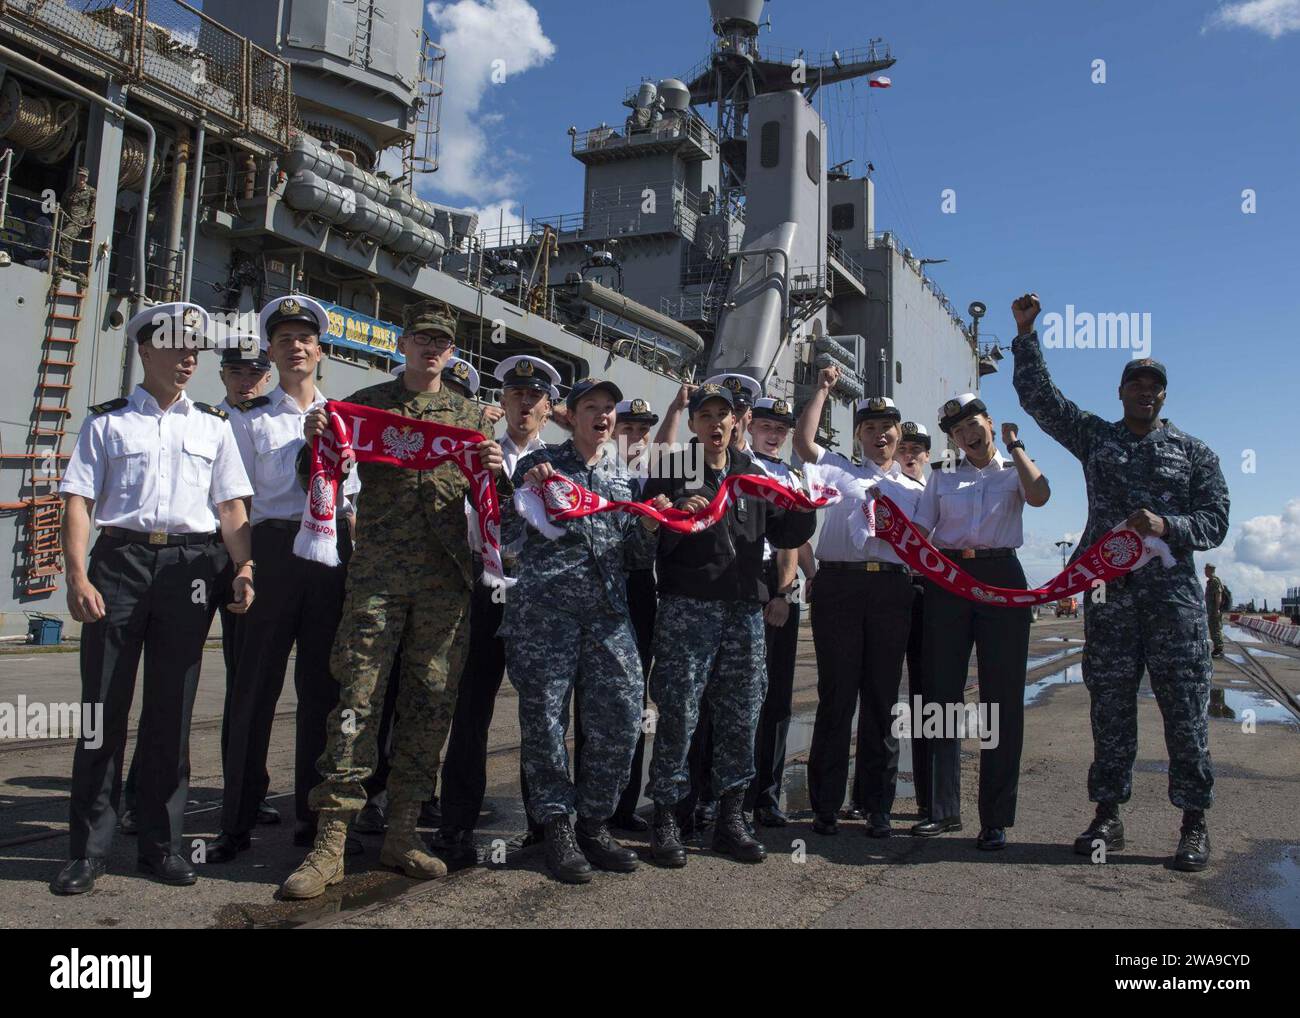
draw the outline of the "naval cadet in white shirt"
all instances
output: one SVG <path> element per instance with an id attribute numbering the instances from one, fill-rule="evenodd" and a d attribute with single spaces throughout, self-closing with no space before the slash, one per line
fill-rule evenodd
<path id="1" fill-rule="evenodd" d="M 60 487 L 65 503 L 63 530 L 70 614 L 82 627 L 80 659 L 83 703 L 102 703 L 102 740 L 93 749 L 84 738 L 78 742 L 73 761 L 69 862 L 50 885 L 55 894 L 84 894 L 104 871 L 114 832 L 121 765 L 139 661 L 144 656 L 143 698 L 138 735 L 141 764 L 137 799 L 139 868 L 168 884 L 192 885 L 198 877 L 181 846 L 189 780 L 189 727 L 217 576 L 218 530 L 236 564 L 231 610 L 243 613 L 253 602 L 249 528 L 243 499 L 252 494 L 225 412 L 188 398 L 184 391 L 197 366 L 199 350 L 207 344 L 208 315 L 197 304 L 173 303 L 148 308 L 129 321 L 126 336 L 137 344 L 144 380 L 130 395 L 91 407 Z M 92 519 L 101 532 L 86 566 L 86 551 Z"/>
<path id="2" fill-rule="evenodd" d="M 924 584 L 919 574 L 913 573 L 912 579 L 914 592 L 913 607 L 907 647 L 907 704 L 912 705 L 922 702 L 924 665 Z M 927 481 L 926 469 L 929 464 L 932 439 L 926 427 L 918 422 L 904 421 L 901 427 L 902 432 L 896 457 L 904 474 L 924 485 Z M 910 744 L 913 782 L 918 811 L 923 816 L 928 816 L 929 756 L 921 735 L 913 730 Z"/>
<path id="3" fill-rule="evenodd" d="M 476 512 L 466 505 L 475 581 L 471 592 L 468 654 L 460 679 L 444 765 L 442 769 L 441 822 L 434 844 L 452 861 L 471 864 L 477 861 L 474 835 L 486 792 L 487 740 L 496 700 L 505 672 L 504 642 L 496 636 L 504 611 L 504 600 L 488 585 L 480 582 L 483 569 L 482 544 Z M 518 354 L 501 360 L 493 374 L 501 384 L 506 433 L 500 440 L 504 471 L 511 475 L 520 458 L 545 446 L 539 436 L 558 394 L 559 372 L 543 358 Z M 443 372 L 443 380 L 464 385 L 470 399 L 478 395 L 479 373 L 462 360 L 465 370 L 454 367 L 454 359 Z M 502 549 L 503 559 L 512 567 L 523 538 Z"/>
<path id="4" fill-rule="evenodd" d="M 856 401 L 853 434 L 862 451 L 861 465 L 822 447 L 816 441 L 824 403 L 840 377 L 840 369 L 833 365 L 820 371 L 817 388 L 801 414 L 795 436 L 795 451 L 849 496 L 823 512 L 822 527 L 816 550 L 818 565 L 812 592 L 812 627 L 818 667 L 819 700 L 809 755 L 808 777 L 815 832 L 826 835 L 837 834 L 837 815 L 845 799 L 855 701 L 859 712 L 857 755 L 861 779 L 855 792 L 855 806 L 867 816 L 867 835 L 889 837 L 899 758 L 898 740 L 892 733 L 914 597 L 910 573 L 890 544 L 880 538 L 868 538 L 860 550 L 851 539 L 851 520 L 874 490 L 886 495 L 911 517 L 925 487 L 902 472 L 895 457 L 900 436 L 901 414 L 890 397 L 878 396 Z"/>
<path id="5" fill-rule="evenodd" d="M 808 541 L 798 549 L 775 549 L 765 540 L 764 551 L 765 584 L 770 596 L 764 608 L 766 661 L 768 681 L 755 735 L 755 775 L 746 793 L 744 807 L 762 826 L 777 827 L 788 825 L 788 818 L 780 806 L 788 732 L 792 711 L 792 699 L 800 616 L 798 598 L 794 596 L 801 562 L 810 563 L 812 552 Z M 792 488 L 800 487 L 791 466 L 780 455 L 796 421 L 791 403 L 783 398 L 759 397 L 750 411 L 749 444 L 756 465 L 772 478 Z"/>
<path id="6" fill-rule="evenodd" d="M 1006 846 L 1005 828 L 1014 824 L 1023 733 L 1023 701 L 1031 620 L 1029 607 L 1005 607 L 962 598 L 927 580 L 925 596 L 925 711 L 934 703 L 946 718 L 949 704 L 963 704 L 972 646 L 977 650 L 980 708 L 987 711 L 988 745 L 981 743 L 979 793 L 980 832 L 976 847 L 994 851 Z M 934 469 L 912 521 L 928 535 L 932 544 L 976 580 L 994 586 L 1026 590 L 1027 582 L 1015 551 L 1023 544 L 1022 517 L 1024 506 L 1044 506 L 1051 495 L 1047 479 L 1028 456 L 1013 424 L 1003 424 L 1002 436 L 1011 458 L 1000 454 L 994 442 L 994 424 L 983 402 L 970 392 L 944 402 L 939 425 L 964 454 L 954 469 Z M 947 730 L 941 738 L 928 739 L 930 780 L 928 819 L 913 828 L 913 835 L 929 837 L 960 829 L 960 740 Z"/>
<path id="7" fill-rule="evenodd" d="M 332 567 L 294 556 L 293 549 L 307 497 L 300 474 L 299 459 L 306 449 L 302 425 L 308 413 L 326 404 L 326 396 L 315 387 L 315 375 L 323 354 L 319 337 L 329 329 L 326 309 L 310 297 L 295 294 L 270 300 L 258 317 L 269 357 L 276 367 L 278 385 L 267 394 L 234 404 L 231 421 L 240 454 L 253 486 L 251 519 L 254 556 L 260 564 L 263 596 L 243 620 L 235 685 L 231 700 L 220 835 L 207 847 L 208 863 L 228 862 L 251 845 L 250 833 L 268 790 L 267 758 L 276 707 L 282 691 L 289 655 L 296 649 L 294 679 L 296 698 L 295 767 L 295 815 L 301 832 L 314 837 L 315 819 L 306 800 L 317 781 L 316 761 L 324 749 L 326 718 L 338 700 L 338 686 L 329 669 L 329 657 L 342 608 L 347 563 L 351 549 L 348 516 L 360 482 L 356 470 L 346 476 L 338 502 L 336 528 L 341 565 Z"/>
<path id="8" fill-rule="evenodd" d="M 230 415 L 234 404 L 260 395 L 270 378 L 270 363 L 255 334 L 237 332 L 229 335 L 213 335 L 214 346 L 220 351 L 220 376 L 227 395 L 215 406 Z M 245 617 L 228 610 L 234 564 L 222 544 L 217 557 L 218 578 L 209 602 L 209 616 L 220 612 L 222 647 L 226 676 L 226 692 L 222 715 L 220 744 L 223 767 L 229 738 L 230 700 L 238 658 L 239 623 Z M 123 833 L 135 835 L 137 831 L 135 808 L 138 779 L 137 753 L 133 753 L 123 790 L 124 807 L 119 818 L 119 828 Z M 265 800 L 259 807 L 258 823 L 279 823 L 279 813 Z"/>

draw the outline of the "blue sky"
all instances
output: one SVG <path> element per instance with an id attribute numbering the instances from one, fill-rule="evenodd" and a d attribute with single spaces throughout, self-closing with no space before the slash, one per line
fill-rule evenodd
<path id="1" fill-rule="evenodd" d="M 1232 535 L 1214 555 L 1235 594 L 1278 597 L 1285 585 L 1300 584 L 1300 484 L 1289 458 L 1300 369 L 1297 237 L 1300 233 L 1300 0 L 1045 3 L 917 0 L 771 0 L 762 43 L 817 51 L 854 48 L 879 35 L 893 47 L 892 90 L 844 86 L 824 92 L 822 111 L 834 138 L 829 155 L 877 167 L 877 229 L 895 229 L 920 257 L 950 259 L 930 270 L 959 309 L 978 298 L 990 307 L 983 329 L 1009 342 L 1014 332 L 1008 302 L 1026 288 L 1039 292 L 1046 311 L 1150 312 L 1152 355 L 1167 363 L 1171 377 L 1166 415 L 1218 451 L 1233 496 Z M 642 78 L 681 75 L 707 54 L 710 38 L 706 0 L 615 1 L 598 6 L 564 0 L 464 0 L 430 6 L 429 30 L 449 47 L 442 167 L 433 192 L 458 204 L 548 214 L 581 209 L 581 166 L 570 158 L 566 127 L 621 122 L 623 90 Z M 1086 511 L 1078 462 L 1038 431 L 1015 402 L 1008 356 L 1003 372 L 985 379 L 983 394 L 998 419 L 1018 420 L 1031 453 L 1054 483 L 1053 501 L 1026 516 L 1036 580 L 1046 578 L 1053 540 L 1082 529 Z M 1065 392 L 1086 408 L 1118 417 L 1117 380 L 1128 350 L 1049 351 L 1049 365 Z M 505 59 L 506 82 L 487 83 L 486 65 Z M 940 212 L 943 189 L 956 190 L 957 213 Z M 1242 214 L 1242 191 L 1255 189 L 1257 212 Z M 1254 450 L 1256 473 L 1242 472 L 1245 450 Z M 1105 61 L 1106 83 L 1091 81 L 1097 59 Z"/>

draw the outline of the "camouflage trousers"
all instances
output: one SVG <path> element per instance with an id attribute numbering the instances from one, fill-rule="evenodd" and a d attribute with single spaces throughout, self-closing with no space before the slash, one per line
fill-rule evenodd
<path id="1" fill-rule="evenodd" d="M 688 794 L 691 785 L 687 754 L 698 722 L 702 700 L 707 698 L 712 722 L 712 787 L 716 795 L 747 786 L 755 774 L 755 733 L 767 685 L 765 631 L 761 607 L 757 603 L 705 600 L 667 594 L 660 599 L 654 639 L 654 665 L 649 684 L 650 696 L 658 709 L 649 784 L 649 796 L 660 806 L 674 806 Z"/>
<path id="2" fill-rule="evenodd" d="M 522 766 L 528 785 L 530 818 L 539 824 L 551 817 L 577 810 L 580 817 L 603 821 L 612 816 L 628 779 L 641 725 L 644 680 L 634 631 L 628 616 L 595 611 L 580 615 L 550 606 L 519 611 L 502 629 L 508 678 L 518 692 Z M 577 697 L 584 739 L 581 770 L 575 787 L 570 775 L 566 736 L 571 696 Z"/>
<path id="3" fill-rule="evenodd" d="M 1137 693 L 1145 667 L 1162 716 L 1169 763 L 1168 791 L 1171 802 L 1180 809 L 1203 810 L 1211 807 L 1213 775 L 1208 743 L 1208 706 L 1213 671 L 1204 610 L 1133 590 L 1130 585 L 1110 585 L 1105 604 L 1085 603 L 1085 645 L 1082 666 L 1084 682 L 1090 693 L 1094 759 L 1088 774 L 1089 798 L 1096 802 L 1126 802 L 1132 794 L 1132 770 L 1137 750 Z"/>
<path id="4" fill-rule="evenodd" d="M 378 737 L 388 677 L 399 646 L 402 653 L 387 789 L 390 803 L 422 802 L 431 795 L 455 706 L 456 690 L 466 654 L 470 592 L 456 563 L 430 538 L 418 546 L 404 546 L 400 553 L 387 542 L 377 547 L 360 542 L 349 566 L 346 596 L 330 660 L 331 671 L 340 684 L 340 701 L 328 717 L 325 749 L 317 764 L 322 780 L 309 795 L 310 808 L 359 811 L 367 801 L 364 783 L 374 772 L 378 758 Z"/>

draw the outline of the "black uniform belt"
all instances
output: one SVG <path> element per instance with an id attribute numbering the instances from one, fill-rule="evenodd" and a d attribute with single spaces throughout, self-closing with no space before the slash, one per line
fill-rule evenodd
<path id="1" fill-rule="evenodd" d="M 278 530 L 297 532 L 301 527 L 301 520 L 277 519 L 267 519 L 261 520 L 254 524 L 254 528 L 261 527 L 265 527 Z"/>
<path id="2" fill-rule="evenodd" d="M 181 534 L 170 534 L 162 531 L 148 532 L 138 531 L 112 526 L 102 528 L 103 534 L 114 539 L 140 544 L 155 546 L 182 546 L 206 544 L 214 542 L 218 536 L 216 532 Z"/>
<path id="3" fill-rule="evenodd" d="M 876 561 L 819 561 L 818 569 L 828 569 L 832 571 L 875 572 L 886 572 L 909 573 L 908 567 L 899 563 Z"/>
<path id="4" fill-rule="evenodd" d="M 981 548 L 949 549 L 939 548 L 940 553 L 951 559 L 993 558 L 1016 557 L 1016 548 Z"/>

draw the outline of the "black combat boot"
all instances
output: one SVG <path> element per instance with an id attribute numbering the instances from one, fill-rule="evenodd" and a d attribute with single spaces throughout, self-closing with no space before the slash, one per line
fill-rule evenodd
<path id="1" fill-rule="evenodd" d="M 1204 812 L 1196 810 L 1185 810 L 1181 830 L 1181 836 L 1173 860 L 1173 867 L 1179 871 L 1194 872 L 1204 870 L 1208 865 L 1210 850 L 1210 841 Z"/>
<path id="2" fill-rule="evenodd" d="M 1074 853 L 1089 856 L 1093 853 L 1096 841 L 1103 841 L 1106 852 L 1122 850 L 1124 846 L 1124 827 L 1119 815 L 1119 804 L 1110 802 L 1098 802 L 1095 817 L 1087 829 L 1074 842 Z"/>
<path id="3" fill-rule="evenodd" d="M 674 807 L 666 807 L 656 804 L 654 810 L 650 833 L 650 842 L 653 861 L 659 865 L 670 868 L 680 868 L 687 864 L 687 854 L 682 841 L 682 837 Z"/>
<path id="4" fill-rule="evenodd" d="M 639 859 L 635 851 L 620 844 L 611 834 L 607 821 L 579 817 L 576 834 L 578 847 L 589 862 L 601 869 L 617 872 L 632 872 L 637 868 Z"/>
<path id="5" fill-rule="evenodd" d="M 755 863 L 763 861 L 766 855 L 763 845 L 755 839 L 746 826 L 742 801 L 743 789 L 736 789 L 724 794 L 719 804 L 718 815 L 713 834 L 713 850 L 731 855 L 741 861 Z"/>
<path id="6" fill-rule="evenodd" d="M 591 865 L 579 849 L 568 814 L 559 814 L 548 818 L 545 822 L 545 856 L 547 867 L 556 878 L 562 882 L 576 884 L 588 883 L 594 874 Z"/>

